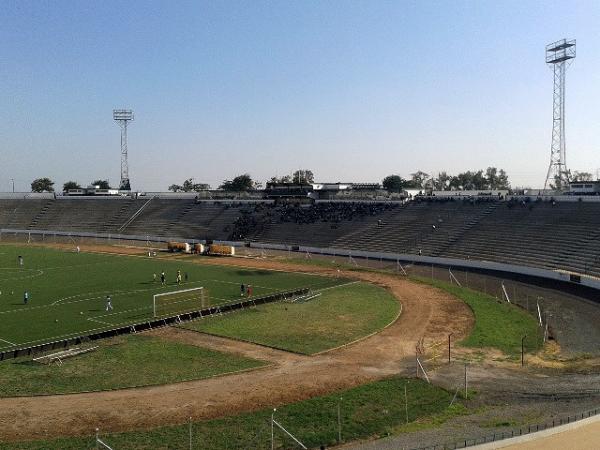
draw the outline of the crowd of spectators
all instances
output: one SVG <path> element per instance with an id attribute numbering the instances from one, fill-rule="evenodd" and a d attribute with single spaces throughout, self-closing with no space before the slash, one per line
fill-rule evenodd
<path id="1" fill-rule="evenodd" d="M 333 203 L 326 202 L 311 204 L 287 204 L 279 205 L 259 204 L 250 206 L 240 211 L 240 215 L 235 220 L 229 236 L 231 240 L 244 240 L 256 234 L 261 228 L 270 223 L 285 223 L 308 224 L 323 222 L 331 223 L 334 228 L 341 222 L 359 220 L 369 217 L 375 217 L 398 206 L 397 204 L 385 203 L 365 203 L 343 202 Z"/>
<path id="2" fill-rule="evenodd" d="M 458 203 L 475 205 L 477 204 L 497 202 L 503 199 L 496 196 L 476 196 L 454 197 L 449 196 L 447 197 L 423 196 L 416 196 L 414 200 L 415 204 L 424 203 Z"/>
<path id="3" fill-rule="evenodd" d="M 285 205 L 277 208 L 276 213 L 279 222 L 289 222 L 301 224 L 307 224 L 319 222 L 327 222 L 338 223 L 344 221 L 350 221 L 367 217 L 374 217 L 397 206 L 396 204 L 384 203 L 360 203 L 348 202 L 338 203 L 329 202 L 325 203 L 318 203 L 307 206 L 297 205 Z"/>

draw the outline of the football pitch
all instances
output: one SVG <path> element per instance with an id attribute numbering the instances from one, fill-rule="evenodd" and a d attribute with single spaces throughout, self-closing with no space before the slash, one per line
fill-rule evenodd
<path id="1" fill-rule="evenodd" d="M 337 279 L 308 274 L 197 264 L 183 261 L 169 255 L 162 254 L 156 257 L 131 256 L 80 252 L 28 246 L 0 245 L 0 351 L 30 346 L 141 322 L 154 317 L 153 295 L 203 286 L 203 295 L 197 297 L 195 306 L 186 301 L 181 307 L 198 309 L 240 301 L 240 284 L 252 285 L 252 296 L 256 297 L 298 288 L 309 288 L 317 290 L 347 283 L 347 279 Z M 106 310 L 106 295 L 112 298 L 112 310 Z M 160 274 L 163 270 L 166 276 L 166 285 L 160 283 Z M 178 270 L 182 275 L 182 281 L 179 285 L 176 280 Z M 23 298 L 26 291 L 29 297 L 26 305 Z M 171 305 L 169 313 L 176 312 Z"/>

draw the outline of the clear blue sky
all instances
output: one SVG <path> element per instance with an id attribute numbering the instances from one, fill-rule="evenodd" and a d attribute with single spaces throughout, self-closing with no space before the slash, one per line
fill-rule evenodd
<path id="1" fill-rule="evenodd" d="M 0 20 L 0 190 L 8 190 L 13 177 L 19 190 L 28 190 L 32 178 L 49 175 L 59 185 L 70 178 L 85 184 L 99 177 L 118 185 L 120 163 L 119 129 L 112 119 L 113 107 L 133 108 L 136 118 L 129 128 L 130 177 L 135 190 L 162 190 L 189 177 L 216 186 L 223 180 L 247 171 L 259 181 L 303 167 L 314 170 L 318 181 L 379 181 L 391 172 L 406 176 L 419 169 L 432 173 L 445 170 L 451 173 L 493 165 L 507 170 L 513 185 L 541 186 L 548 165 L 551 131 L 552 73 L 544 64 L 544 45 L 564 37 L 577 39 L 577 58 L 567 74 L 567 163 L 570 169 L 594 172 L 600 167 L 600 2 L 502 1 L 389 2 L 377 1 L 216 1 L 212 2 L 3 1 Z"/>

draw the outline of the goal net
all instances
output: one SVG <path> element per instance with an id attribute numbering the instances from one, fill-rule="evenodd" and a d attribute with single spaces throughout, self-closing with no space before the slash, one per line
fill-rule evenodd
<path id="1" fill-rule="evenodd" d="M 171 316 L 202 309 L 208 306 L 207 293 L 203 287 L 192 288 L 162 293 L 153 295 L 153 313 L 154 317 Z"/>

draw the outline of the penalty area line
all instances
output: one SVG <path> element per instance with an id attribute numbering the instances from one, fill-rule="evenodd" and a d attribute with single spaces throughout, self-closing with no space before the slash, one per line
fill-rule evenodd
<path id="1" fill-rule="evenodd" d="M 12 346 L 16 346 L 18 345 L 10 341 L 0 338 L 0 341 L 4 342 Z"/>
<path id="2" fill-rule="evenodd" d="M 328 290 L 337 288 L 342 287 L 353 285 L 362 282 L 359 280 L 355 281 L 354 281 L 346 283 L 328 287 L 325 288 L 317 289 L 318 292 L 320 292 Z"/>
<path id="3" fill-rule="evenodd" d="M 99 323 L 105 325 L 109 326 L 113 326 L 114 324 L 107 322 L 102 321 L 95 318 L 87 318 L 87 320 Z"/>

